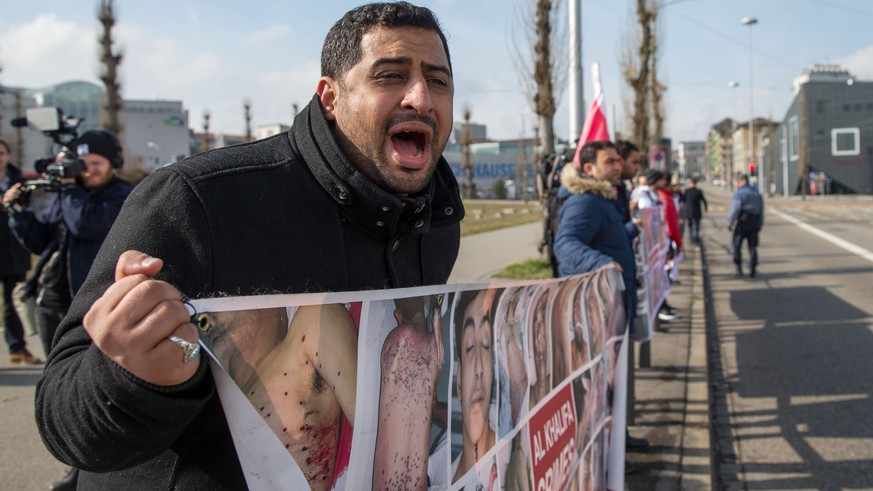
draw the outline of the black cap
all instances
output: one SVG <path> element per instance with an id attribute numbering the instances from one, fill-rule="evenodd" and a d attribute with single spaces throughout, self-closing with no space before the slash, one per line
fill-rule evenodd
<path id="1" fill-rule="evenodd" d="M 122 161 L 121 150 L 116 138 L 104 130 L 89 130 L 81 135 L 74 141 L 72 146 L 80 158 L 87 154 L 95 154 L 103 156 L 111 163 L 113 167 L 120 167 Z"/>
<path id="2" fill-rule="evenodd" d="M 738 181 L 741 180 L 749 181 L 749 179 L 748 175 L 743 173 L 738 175 L 737 178 Z"/>
<path id="3" fill-rule="evenodd" d="M 647 169 L 646 174 L 647 184 L 653 184 L 658 181 L 662 179 L 666 178 L 666 175 L 661 171 L 657 169 Z"/>

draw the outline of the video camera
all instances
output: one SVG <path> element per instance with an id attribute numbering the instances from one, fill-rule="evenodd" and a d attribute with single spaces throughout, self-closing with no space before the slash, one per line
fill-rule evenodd
<path id="1" fill-rule="evenodd" d="M 60 191 L 62 179 L 79 177 L 86 167 L 84 162 L 78 158 L 77 152 L 68 146 L 78 137 L 77 129 L 83 119 L 64 116 L 63 111 L 55 107 L 30 108 L 26 112 L 26 117 L 13 119 L 11 123 L 14 127 L 34 126 L 60 146 L 60 152 L 53 158 L 38 159 L 35 163 L 35 169 L 41 177 L 22 182 L 23 192 L 19 200 L 24 206 L 28 202 L 30 193 L 34 191 Z"/>

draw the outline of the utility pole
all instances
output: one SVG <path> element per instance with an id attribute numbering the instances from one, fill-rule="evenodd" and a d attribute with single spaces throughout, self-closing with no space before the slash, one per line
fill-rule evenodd
<path id="1" fill-rule="evenodd" d="M 584 88 L 582 62 L 581 5 L 581 0 L 568 0 L 569 16 L 569 57 L 570 55 L 568 76 L 569 88 L 569 135 L 568 142 L 572 143 L 578 138 L 582 130 L 585 106 L 584 97 Z"/>
<path id="2" fill-rule="evenodd" d="M 749 26 L 749 105 L 750 109 L 749 130 L 749 153 L 748 166 L 755 165 L 758 170 L 759 178 L 759 189 L 763 192 L 763 187 L 767 184 L 764 176 L 764 172 L 758 164 L 754 146 L 754 120 L 753 97 L 753 58 L 752 27 L 759 21 L 755 18 L 751 17 L 745 17 L 740 20 L 743 25 Z"/>

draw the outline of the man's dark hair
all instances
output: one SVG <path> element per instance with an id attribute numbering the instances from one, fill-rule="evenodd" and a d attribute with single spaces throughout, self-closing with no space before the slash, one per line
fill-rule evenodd
<path id="1" fill-rule="evenodd" d="M 596 163 L 596 156 L 598 151 L 610 148 L 616 148 L 614 144 L 610 141 L 592 141 L 585 144 L 580 151 L 580 165 L 584 165 L 586 163 Z"/>
<path id="2" fill-rule="evenodd" d="M 634 152 L 639 152 L 639 148 L 628 140 L 616 140 L 615 147 L 617 152 L 623 159 L 627 159 L 630 154 Z"/>
<path id="3" fill-rule="evenodd" d="M 0 137 L 0 146 L 1 144 L 4 148 L 5 147 L 7 153 L 11 153 L 11 149 L 9 145 L 6 140 L 2 137 Z"/>
<path id="4" fill-rule="evenodd" d="M 428 8 L 415 6 L 407 2 L 386 2 L 362 5 L 348 12 L 330 29 L 325 39 L 321 55 L 321 75 L 330 77 L 337 81 L 361 59 L 361 40 L 366 33 L 375 27 L 397 28 L 402 27 L 421 28 L 435 31 L 440 36 L 451 71 L 451 61 L 447 40 L 435 15 Z"/>

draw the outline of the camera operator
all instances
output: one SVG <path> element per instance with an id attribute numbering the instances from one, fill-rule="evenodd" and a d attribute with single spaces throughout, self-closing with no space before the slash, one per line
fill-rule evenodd
<path id="1" fill-rule="evenodd" d="M 19 241 L 29 250 L 47 260 L 38 280 L 37 323 L 44 349 L 49 352 L 56 327 L 66 313 L 73 296 L 84 281 L 96 255 L 132 187 L 129 183 L 115 176 L 115 172 L 123 163 L 120 144 L 113 135 L 103 130 L 90 130 L 71 143 L 71 150 L 77 153 L 83 167 L 78 177 L 57 177 L 56 197 L 42 210 L 33 210 L 20 200 L 25 189 L 20 182 L 12 186 L 3 194 L 3 205 L 10 217 L 9 224 Z"/>
<path id="2" fill-rule="evenodd" d="M 0 277 L 3 289 L 3 308 L 4 336 L 9 349 L 10 362 L 21 364 L 38 364 L 42 362 L 27 349 L 22 320 L 15 311 L 12 293 L 16 284 L 25 280 L 25 275 L 30 267 L 30 253 L 24 249 L 12 233 L 5 221 L 0 226 Z M 9 162 L 10 154 L 10 147 L 4 139 L 0 136 L 0 192 L 4 192 L 13 186 L 23 181 L 21 171 Z"/>
<path id="3" fill-rule="evenodd" d="M 114 172 L 123 165 L 121 146 L 115 136 L 104 130 L 90 130 L 74 140 L 70 148 L 81 162 L 59 155 L 57 162 L 71 169 L 81 168 L 78 177 L 57 177 L 58 185 L 52 188 L 58 195 L 43 210 L 33 210 L 20 202 L 24 189 L 21 183 L 13 185 L 3 195 L 3 206 L 9 215 L 9 225 L 21 243 L 32 252 L 40 255 L 44 264 L 37 282 L 37 326 L 45 352 L 49 353 L 57 326 L 66 314 L 73 297 L 83 283 L 98 252 L 132 187 L 128 182 L 117 177 Z M 74 489 L 78 472 L 74 467 L 63 480 L 54 484 L 51 489 Z M 78 169 L 69 173 L 76 174 Z"/>

